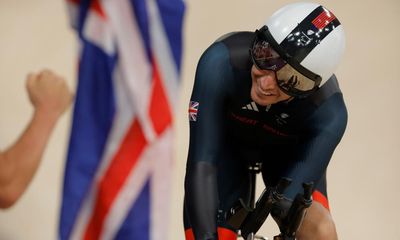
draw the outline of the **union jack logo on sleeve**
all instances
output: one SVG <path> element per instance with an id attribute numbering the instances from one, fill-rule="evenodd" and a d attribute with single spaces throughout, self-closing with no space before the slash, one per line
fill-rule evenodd
<path id="1" fill-rule="evenodd" d="M 195 101 L 190 101 L 188 113 L 189 113 L 189 120 L 192 121 L 196 121 L 197 119 L 197 115 L 198 111 L 199 103 Z"/>

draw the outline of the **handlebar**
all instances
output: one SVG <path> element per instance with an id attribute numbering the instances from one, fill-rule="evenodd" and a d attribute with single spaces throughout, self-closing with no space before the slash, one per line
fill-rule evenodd
<path id="1" fill-rule="evenodd" d="M 287 187 L 291 184 L 291 179 L 287 178 L 282 178 L 279 182 L 276 187 L 266 188 L 257 201 L 254 208 L 247 206 L 242 199 L 239 200 L 240 204 L 232 209 L 231 210 L 227 217 L 227 222 L 236 229 L 240 229 L 241 236 L 245 239 L 256 239 L 254 236 L 268 217 L 274 204 L 283 199 L 283 193 Z M 274 237 L 274 240 L 295 240 L 295 234 L 304 218 L 306 209 L 310 207 L 313 199 L 311 198 L 313 187 L 313 182 L 309 183 L 303 183 L 303 193 L 297 194 L 283 222 L 282 226 L 280 226 L 280 234 Z"/>
<path id="2" fill-rule="evenodd" d="M 275 188 L 269 188 L 265 190 L 259 200 L 257 201 L 255 209 L 251 212 L 245 220 L 241 228 L 242 236 L 246 239 L 250 233 L 256 233 L 261 227 L 270 213 L 274 203 L 275 203 L 283 199 L 283 193 L 286 188 L 290 185 L 291 179 L 286 178 L 282 178 L 278 184 Z"/>
<path id="3" fill-rule="evenodd" d="M 274 240 L 295 240 L 295 235 L 303 220 L 306 212 L 306 209 L 310 207 L 312 203 L 312 198 L 311 198 L 313 186 L 312 182 L 308 183 L 303 183 L 303 194 L 297 194 L 290 208 L 287 216 L 284 222 L 283 227 L 280 228 L 281 234 L 275 237 Z"/>

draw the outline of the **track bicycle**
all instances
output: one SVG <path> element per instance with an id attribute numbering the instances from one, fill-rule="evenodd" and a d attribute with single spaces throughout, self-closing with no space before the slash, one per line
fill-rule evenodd
<path id="1" fill-rule="evenodd" d="M 287 178 L 281 178 L 276 187 L 267 187 L 262 193 L 256 203 L 255 200 L 256 175 L 261 172 L 262 166 L 262 162 L 251 162 L 248 167 L 250 179 L 250 200 L 247 205 L 243 199 L 239 199 L 237 204 L 232 208 L 227 217 L 227 222 L 236 229 L 238 229 L 239 236 L 245 240 L 267 240 L 267 238 L 256 234 L 263 224 L 271 212 L 273 205 L 282 199 L 284 190 L 291 184 L 291 179 Z M 303 193 L 297 194 L 284 220 L 284 224 L 280 228 L 280 234 L 274 237 L 274 240 L 295 240 L 295 235 L 304 217 L 307 208 L 311 207 L 312 199 L 311 197 L 312 193 L 313 183 L 303 183 Z"/>

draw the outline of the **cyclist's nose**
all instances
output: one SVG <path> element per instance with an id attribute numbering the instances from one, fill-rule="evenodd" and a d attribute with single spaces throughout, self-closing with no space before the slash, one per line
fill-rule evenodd
<path id="1" fill-rule="evenodd" d="M 259 77 L 259 81 L 260 87 L 264 90 L 269 90 L 274 89 L 278 86 L 277 85 L 275 74 L 273 71 L 266 71 L 264 72 L 266 73 Z"/>

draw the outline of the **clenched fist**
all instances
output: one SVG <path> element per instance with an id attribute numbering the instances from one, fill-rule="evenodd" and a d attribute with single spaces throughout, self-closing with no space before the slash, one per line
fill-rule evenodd
<path id="1" fill-rule="evenodd" d="M 16 142 L 4 151 L 0 151 L 0 208 L 6 208 L 12 206 L 21 196 L 31 181 L 40 163 L 45 148 L 51 134 L 59 118 L 71 103 L 72 95 L 64 79 L 56 74 L 49 70 L 43 70 L 36 74 L 29 74 L 27 78 L 26 85 L 29 98 L 35 110 L 31 120 L 23 133 Z"/>
<path id="2" fill-rule="evenodd" d="M 70 104 L 72 100 L 72 94 L 69 89 L 64 79 L 53 72 L 49 70 L 43 70 L 38 73 L 30 73 L 27 78 L 26 85 L 29 98 L 37 113 L 39 112 L 43 114 L 57 118 L 65 111 Z"/>

